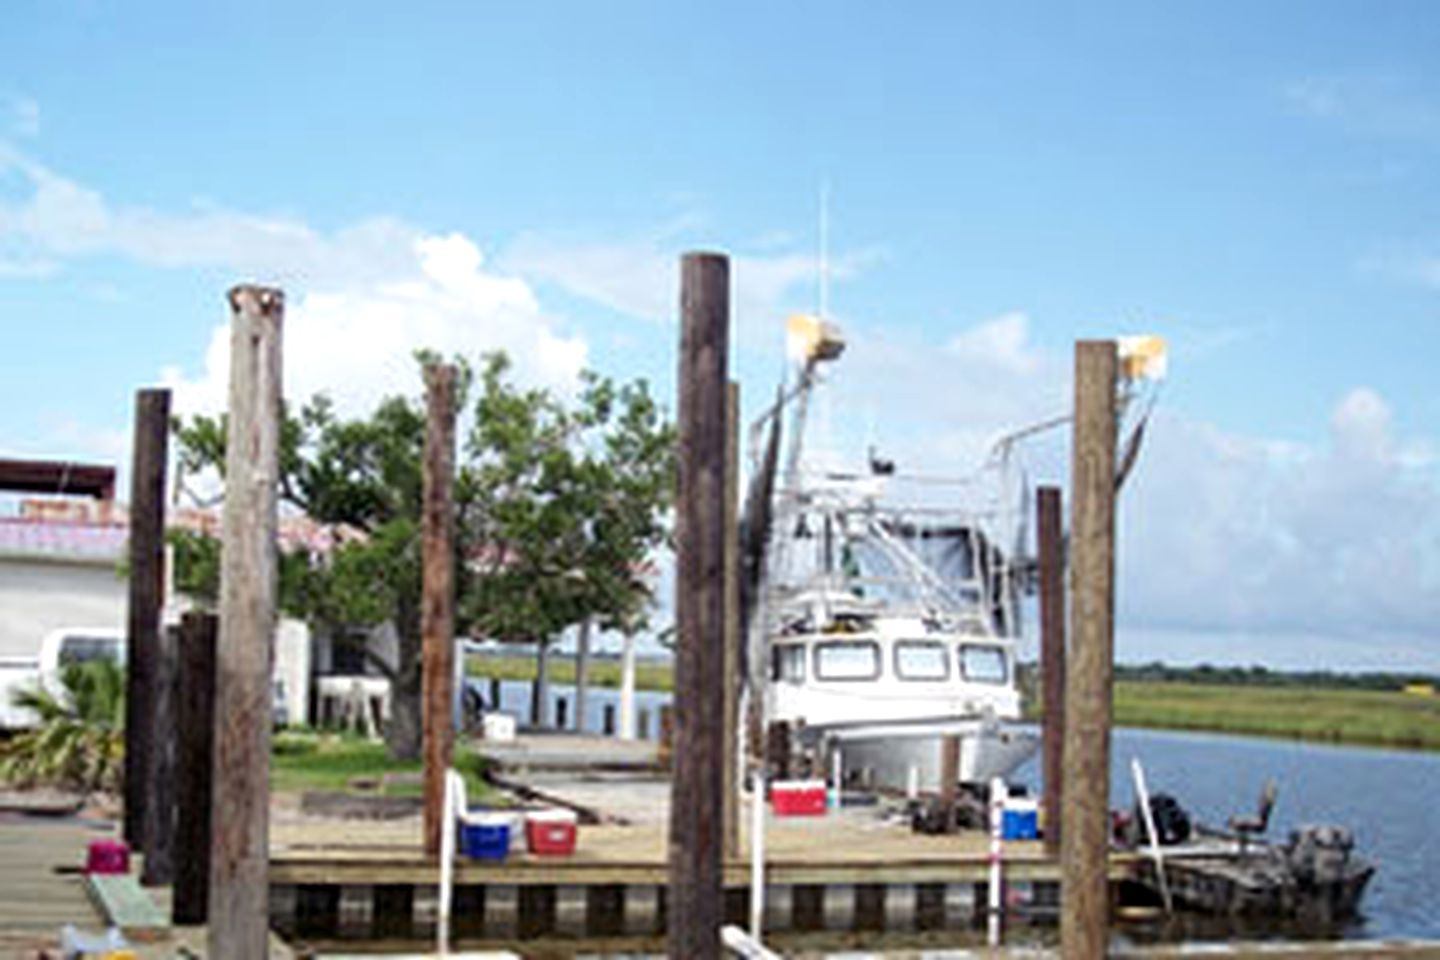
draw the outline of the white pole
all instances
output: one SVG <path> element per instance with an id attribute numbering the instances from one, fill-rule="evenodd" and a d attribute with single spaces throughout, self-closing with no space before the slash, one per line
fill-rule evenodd
<path id="1" fill-rule="evenodd" d="M 833 749 L 832 756 L 832 806 L 837 812 L 842 808 L 843 765 L 842 752 L 837 742 Z"/>
<path id="2" fill-rule="evenodd" d="M 1008 791 L 1003 779 L 995 778 L 991 780 L 990 797 L 990 867 L 988 889 L 988 945 L 993 948 L 1000 945 L 1002 911 L 1003 813 Z"/>
<path id="3" fill-rule="evenodd" d="M 446 772 L 441 832 L 440 881 L 437 933 L 437 946 L 439 955 L 444 958 L 448 953 L 450 923 L 453 897 L 453 864 L 455 853 L 455 827 L 457 819 L 466 806 L 464 781 L 456 771 L 451 769 Z"/>
<path id="4" fill-rule="evenodd" d="M 913 802 L 918 799 L 919 793 L 919 773 L 918 766 L 912 764 L 908 767 L 907 776 L 906 796 L 908 800 Z"/>
<path id="5" fill-rule="evenodd" d="M 1167 914 L 1173 912 L 1173 905 L 1164 866 L 1162 854 L 1150 804 L 1148 790 L 1142 766 L 1138 758 L 1132 757 L 1131 764 L 1132 776 L 1150 848 L 1150 852 L 1158 878 L 1164 907 Z"/>
<path id="6" fill-rule="evenodd" d="M 635 707 L 635 637 L 627 632 L 623 635 L 622 658 L 622 672 L 620 696 L 618 734 L 620 738 L 630 740 L 636 738 Z"/>
<path id="7" fill-rule="evenodd" d="M 750 935 L 758 942 L 762 940 L 765 891 L 764 849 L 765 815 L 765 783 L 763 767 L 757 765 L 752 777 L 751 812 L 751 830 L 752 852 L 750 906 Z"/>

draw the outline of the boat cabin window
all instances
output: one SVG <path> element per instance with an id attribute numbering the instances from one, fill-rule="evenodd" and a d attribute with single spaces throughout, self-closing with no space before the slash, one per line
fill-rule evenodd
<path id="1" fill-rule="evenodd" d="M 959 657 L 962 676 L 965 680 L 984 683 L 1006 683 L 1008 675 L 1006 658 L 1003 649 L 990 646 L 965 644 L 959 646 Z"/>
<path id="2" fill-rule="evenodd" d="M 772 680 L 796 683 L 802 683 L 805 678 L 805 647 L 800 644 L 789 644 L 787 645 L 777 645 L 772 648 Z"/>
<path id="3" fill-rule="evenodd" d="M 871 641 L 831 641 L 815 644 L 814 669 L 816 679 L 824 681 L 833 680 L 873 680 L 880 676 L 880 653 L 878 644 Z"/>
<path id="4" fill-rule="evenodd" d="M 949 678 L 949 664 L 945 645 L 937 641 L 904 640 L 896 643 L 894 649 L 895 673 L 901 680 L 916 681 L 943 681 Z"/>

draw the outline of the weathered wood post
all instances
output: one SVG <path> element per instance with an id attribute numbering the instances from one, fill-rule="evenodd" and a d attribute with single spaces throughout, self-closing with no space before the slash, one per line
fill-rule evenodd
<path id="1" fill-rule="evenodd" d="M 215 731 L 216 646 L 218 622 L 214 614 L 191 612 L 182 617 L 175 688 L 175 714 L 178 737 L 176 763 L 176 823 L 174 853 L 176 867 L 173 887 L 172 922 L 180 926 L 206 923 L 211 845 L 212 784 Z"/>
<path id="2" fill-rule="evenodd" d="M 277 605 L 277 498 L 281 417 L 283 292 L 245 284 L 229 291 L 232 316 L 231 369 L 221 569 L 216 720 L 217 740 L 214 758 L 211 873 L 207 956 L 215 960 L 262 957 L 267 954 L 268 918 L 269 760 L 271 733 L 271 664 Z"/>
<path id="3" fill-rule="evenodd" d="M 942 738 L 940 748 L 939 800 L 944 822 L 943 832 L 948 834 L 954 831 L 956 824 L 956 810 L 959 788 L 961 745 L 959 735 L 947 735 Z"/>
<path id="4" fill-rule="evenodd" d="M 440 856 L 442 831 L 451 826 L 443 823 L 445 775 L 453 760 L 454 635 L 455 631 L 455 562 L 453 492 L 455 465 L 455 403 L 456 367 L 446 364 L 428 364 L 424 371 L 427 400 L 427 421 L 424 452 L 422 534 L 422 681 L 424 712 L 424 845 L 427 856 Z"/>
<path id="5" fill-rule="evenodd" d="M 723 662 L 724 703 L 723 722 L 723 804 L 722 808 L 723 850 L 725 857 L 738 860 L 741 856 L 738 769 L 739 756 L 740 632 L 740 604 L 738 486 L 739 431 L 740 427 L 740 389 L 738 383 L 731 381 L 727 384 L 726 405 L 727 420 L 725 457 L 724 578 L 725 620 Z"/>
<path id="6" fill-rule="evenodd" d="M 150 715 L 150 758 L 146 766 L 149 792 L 144 806 L 144 856 L 140 881 L 146 886 L 161 886 L 171 884 L 174 876 L 175 804 L 175 761 L 178 737 L 175 720 L 175 685 L 178 650 L 177 628 L 162 626 L 156 636 L 155 655 L 152 664 L 153 697 Z"/>
<path id="7" fill-rule="evenodd" d="M 132 848 L 148 852 L 146 801 L 151 796 L 155 700 L 157 693 L 156 661 L 164 596 L 164 520 L 169 427 L 170 391 L 163 389 L 142 389 L 136 393 L 133 432 L 128 562 L 127 671 L 126 682 L 123 835 Z"/>
<path id="8" fill-rule="evenodd" d="M 1117 352 L 1113 341 L 1081 341 L 1076 348 L 1074 429 L 1072 471 L 1071 566 L 1072 639 L 1067 666 L 1065 740 L 1063 766 L 1066 797 L 1063 808 L 1061 843 L 1062 877 L 1062 954 L 1069 960 L 1089 960 L 1106 956 L 1109 931 L 1108 867 L 1110 740 L 1112 705 L 1114 584 L 1114 527 Z"/>
<path id="9" fill-rule="evenodd" d="M 720 928 L 723 922 L 722 827 L 724 744 L 724 684 L 716 681 L 724 667 L 725 617 L 725 473 L 729 297 L 729 265 L 727 257 L 709 253 L 693 253 L 683 256 L 681 302 L 682 325 L 679 368 L 679 476 L 677 506 L 677 646 L 675 660 L 675 736 L 669 840 L 668 952 L 673 959 L 704 960 L 721 956 Z"/>
<path id="10" fill-rule="evenodd" d="M 1065 724 L 1066 626 L 1061 491 L 1055 486 L 1041 486 L 1037 492 L 1037 526 L 1042 698 L 1044 714 L 1043 746 L 1044 808 L 1046 815 L 1044 840 L 1046 851 L 1053 856 L 1059 853 L 1063 796 L 1063 751 Z"/>
<path id="11" fill-rule="evenodd" d="M 590 644 L 593 621 L 588 617 L 578 626 L 575 668 L 575 705 L 574 728 L 577 732 L 584 732 L 587 704 L 587 693 L 589 681 L 590 651 Z"/>

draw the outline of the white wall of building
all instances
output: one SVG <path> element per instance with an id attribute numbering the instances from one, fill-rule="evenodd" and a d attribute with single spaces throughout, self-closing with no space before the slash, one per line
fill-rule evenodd
<path id="1" fill-rule="evenodd" d="M 113 563 L 77 562 L 43 559 L 0 558 L 0 657 L 37 656 L 41 639 L 52 630 L 64 627 L 105 627 L 124 630 L 126 625 L 128 585 Z"/>

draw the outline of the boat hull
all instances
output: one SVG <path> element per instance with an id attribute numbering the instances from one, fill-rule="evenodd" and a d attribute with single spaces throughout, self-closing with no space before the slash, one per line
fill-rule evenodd
<path id="1" fill-rule="evenodd" d="M 883 788 L 906 791 L 913 783 L 920 791 L 933 792 L 940 789 L 944 739 L 956 735 L 960 743 L 959 780 L 963 783 L 984 784 L 997 777 L 1006 779 L 1038 750 L 1040 733 L 1033 725 L 994 720 L 971 719 L 963 720 L 837 726 L 819 731 L 830 748 L 839 750 L 843 767 L 848 775 Z"/>

